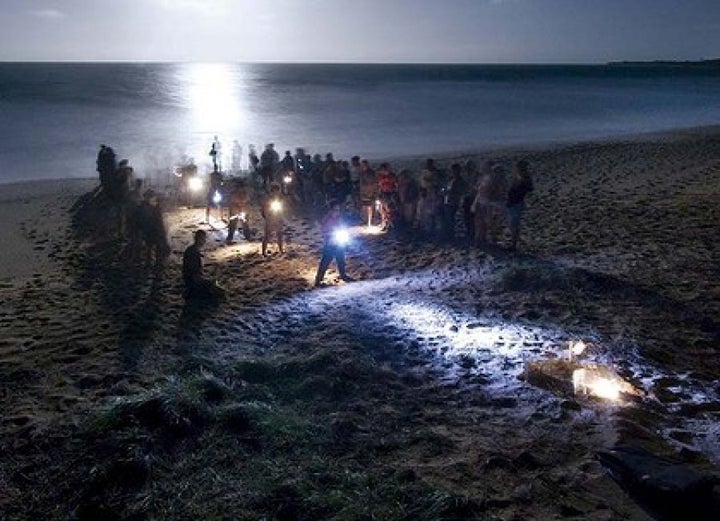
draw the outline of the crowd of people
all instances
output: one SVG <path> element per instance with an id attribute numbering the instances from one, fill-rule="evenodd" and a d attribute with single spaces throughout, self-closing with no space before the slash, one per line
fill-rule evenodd
<path id="1" fill-rule="evenodd" d="M 474 162 L 452 163 L 447 170 L 439 167 L 433 159 L 427 159 L 418 173 L 405 169 L 395 173 L 389 163 L 381 163 L 374 169 L 368 161 L 355 156 L 348 161 L 335 159 L 332 153 L 309 155 L 300 147 L 294 155 L 286 151 L 282 160 L 272 144 L 268 144 L 259 158 L 251 146 L 249 161 L 251 178 L 262 191 L 277 189 L 291 201 L 318 214 L 328 208 L 329 201 L 341 201 L 344 209 L 359 215 L 368 226 L 378 223 L 383 231 L 396 231 L 407 236 L 453 242 L 461 231 L 467 244 L 481 247 L 499 241 L 505 230 L 509 230 L 511 250 L 517 248 L 525 198 L 534 188 L 527 161 L 518 161 L 509 173 L 502 163 L 487 160 L 479 170 Z"/>
<path id="2" fill-rule="evenodd" d="M 127 159 L 118 160 L 113 148 L 102 144 L 97 157 L 97 169 L 101 184 L 94 195 L 106 212 L 102 219 L 107 236 L 127 243 L 126 250 L 131 261 L 143 260 L 146 264 L 161 267 L 170 252 L 159 193 L 151 189 L 144 189 L 144 181 L 136 176 Z"/>
<path id="3" fill-rule="evenodd" d="M 345 271 L 344 244 L 339 244 L 333 234 L 342 222 L 351 220 L 405 237 L 451 243 L 462 237 L 466 245 L 481 247 L 499 242 L 507 230 L 509 234 L 511 251 L 517 249 L 526 197 L 534 188 L 527 160 L 514 163 L 510 174 L 503 163 L 487 160 L 479 169 L 473 161 L 451 163 L 447 169 L 442 168 L 432 159 L 427 159 L 417 173 L 405 168 L 396 173 L 386 161 L 373 168 L 368 160 L 355 156 L 348 161 L 334 158 L 333 153 L 309 155 L 303 148 L 285 152 L 282 159 L 272 143 L 266 145 L 260 155 L 250 145 L 247 171 L 222 172 L 222 146 L 216 136 L 210 148 L 213 169 L 205 181 L 205 221 L 209 223 L 214 208 L 227 224 L 227 243 L 232 244 L 240 226 L 246 240 L 251 238 L 248 217 L 255 203 L 264 222 L 261 253 L 267 256 L 269 243 L 275 239 L 278 253 L 284 253 L 285 218 L 290 206 L 321 221 L 324 243 L 315 285 L 321 285 L 328 266 L 335 259 L 342 280 L 352 280 Z M 126 159 L 118 162 L 112 149 L 102 144 L 97 161 L 101 190 L 109 205 L 110 220 L 118 236 L 127 238 L 132 258 L 139 258 L 144 250 L 147 263 L 154 257 L 156 265 L 162 264 L 169 251 L 158 195 L 152 190 L 142 191 L 142 180 L 136 178 Z M 202 277 L 201 249 L 207 237 L 199 229 L 184 256 L 183 273 L 188 295 L 219 296 L 222 290 Z M 178 170 L 183 191 L 198 174 L 198 168 L 191 163 Z M 236 142 L 232 162 L 238 164 Z"/>

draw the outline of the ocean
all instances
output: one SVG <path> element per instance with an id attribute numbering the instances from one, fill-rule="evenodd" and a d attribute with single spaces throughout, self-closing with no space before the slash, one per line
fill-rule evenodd
<path id="1" fill-rule="evenodd" d="M 167 63 L 0 63 L 0 182 L 40 179 L 94 176 L 97 148 L 102 142 L 115 148 L 119 158 L 128 158 L 140 175 L 163 175 L 184 157 L 193 157 L 202 168 L 210 169 L 209 147 L 215 135 L 221 141 L 224 168 L 246 168 L 248 146 L 274 142 L 279 152 L 301 146 L 311 153 L 333 152 L 336 157 L 347 158 L 356 154 L 370 159 L 490 148 L 498 146 L 573 141 L 720 123 L 720 67 L 661 65 L 555 66 L 533 65 L 422 65 Z M 240 164 L 231 154 L 235 140 L 242 151 Z"/>

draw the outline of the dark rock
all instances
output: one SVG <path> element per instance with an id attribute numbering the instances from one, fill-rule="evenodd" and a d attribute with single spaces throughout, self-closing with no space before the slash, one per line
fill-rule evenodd
<path id="1" fill-rule="evenodd" d="M 668 458 L 657 455 L 635 446 L 619 446 L 612 450 L 599 452 L 595 455 L 611 475 L 632 497 L 659 519 L 695 519 L 700 520 L 720 519 L 720 505 L 713 494 L 713 487 L 718 481 L 718 477 L 710 477 L 687 465 L 683 465 Z"/>

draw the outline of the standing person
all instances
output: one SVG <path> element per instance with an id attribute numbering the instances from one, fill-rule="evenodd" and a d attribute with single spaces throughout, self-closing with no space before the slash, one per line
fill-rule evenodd
<path id="1" fill-rule="evenodd" d="M 382 220 L 381 230 L 385 231 L 393 227 L 398 217 L 398 181 L 397 176 L 391 169 L 389 163 L 382 163 L 379 168 L 377 173 L 377 177 L 380 205 L 380 212 Z"/>
<path id="2" fill-rule="evenodd" d="M 218 171 L 214 171 L 210 173 L 208 191 L 206 197 L 206 203 L 205 222 L 210 223 L 210 212 L 212 207 L 219 207 L 222 197 L 222 191 L 223 179 L 222 174 Z"/>
<path id="3" fill-rule="evenodd" d="M 260 171 L 263 183 L 263 188 L 266 189 L 273 180 L 273 177 L 279 163 L 279 154 L 275 151 L 273 143 L 268 143 L 266 146 L 259 159 Z"/>
<path id="4" fill-rule="evenodd" d="M 425 162 L 424 168 L 420 176 L 428 180 L 426 181 L 433 184 L 438 188 L 446 186 L 445 170 L 438 168 L 433 158 L 428 158 Z"/>
<path id="5" fill-rule="evenodd" d="M 484 246 L 488 240 L 488 222 L 490 218 L 491 209 L 490 205 L 491 199 L 491 194 L 492 170 L 494 165 L 492 161 L 486 161 L 476 183 L 475 190 L 475 196 L 471 206 L 471 211 L 474 217 L 474 227 L 475 233 L 474 240 L 475 246 Z"/>
<path id="6" fill-rule="evenodd" d="M 351 159 L 349 171 L 352 188 L 352 195 L 353 205 L 356 211 L 360 209 L 360 186 L 362 170 L 359 156 L 355 155 Z"/>
<path id="7" fill-rule="evenodd" d="M 475 162 L 471 160 L 466 161 L 463 174 L 466 191 L 462 198 L 461 203 L 466 245 L 470 246 L 474 245 L 476 233 L 475 228 L 475 217 L 473 207 L 476 194 L 476 190 L 479 174 Z"/>
<path id="8" fill-rule="evenodd" d="M 347 244 L 349 240 L 349 236 L 342 217 L 342 204 L 339 200 L 334 200 L 329 203 L 329 211 L 321 221 L 321 225 L 323 237 L 323 246 L 321 259 L 315 279 L 315 287 L 321 286 L 326 272 L 333 259 L 335 259 L 341 279 L 346 282 L 350 282 L 356 280 L 346 274 L 345 257 L 345 252 Z"/>
<path id="9" fill-rule="evenodd" d="M 438 196 L 436 191 L 426 188 L 420 188 L 416 208 L 415 228 L 420 236 L 427 238 L 433 237 L 436 233 L 437 223 Z"/>
<path id="10" fill-rule="evenodd" d="M 281 184 L 283 195 L 291 195 L 295 188 L 293 184 L 297 177 L 295 174 L 295 161 L 290 150 L 286 150 L 283 158 L 280 163 L 279 180 L 278 180 Z"/>
<path id="11" fill-rule="evenodd" d="M 130 188 L 134 172 L 127 159 L 123 159 L 118 163 L 118 167 L 115 171 L 111 179 L 109 186 L 108 196 L 110 201 L 112 210 L 115 215 L 115 226 L 119 237 L 124 238 L 127 232 L 128 210 Z"/>
<path id="12" fill-rule="evenodd" d="M 232 244 L 234 240 L 234 236 L 240 223 L 242 222 L 243 230 L 243 235 L 247 241 L 250 237 L 250 231 L 248 223 L 248 215 L 250 207 L 250 198 L 245 181 L 240 181 L 233 183 L 228 195 L 229 199 L 228 211 L 229 209 L 228 234 L 226 240 L 226 244 Z"/>
<path id="13" fill-rule="evenodd" d="M 114 175 L 117 168 L 115 151 L 112 148 L 102 144 L 98 153 L 97 162 L 97 168 L 102 189 L 106 192 L 112 191 L 112 187 Z"/>
<path id="14" fill-rule="evenodd" d="M 218 171 L 218 166 L 217 157 L 218 153 L 213 142 L 211 145 L 211 148 L 208 154 L 210 156 L 211 156 L 213 167 L 213 171 L 216 172 Z"/>
<path id="15" fill-rule="evenodd" d="M 534 187 L 529 170 L 529 165 L 527 161 L 521 160 L 516 163 L 513 178 L 510 187 L 508 191 L 506 204 L 509 226 L 511 234 L 511 250 L 515 252 L 519 240 L 520 228 L 521 222 L 525 207 L 525 198 L 527 194 L 533 191 Z"/>
<path id="16" fill-rule="evenodd" d="M 505 168 L 500 164 L 497 163 L 492 166 L 489 191 L 489 197 L 490 201 L 488 207 L 489 209 L 487 221 L 488 227 L 488 237 L 491 242 L 497 239 L 503 232 L 506 221 L 506 207 L 508 188 L 508 183 Z"/>
<path id="17" fill-rule="evenodd" d="M 96 162 L 96 170 L 99 175 L 99 179 L 101 187 L 105 186 L 107 182 L 106 178 L 106 174 L 104 166 L 104 162 L 107 148 L 105 144 L 101 144 L 97 155 Z"/>
<path id="18" fill-rule="evenodd" d="M 213 146 L 217 153 L 216 155 L 218 170 L 222 172 L 223 168 L 223 164 L 222 160 L 223 158 L 222 149 L 222 145 L 217 135 L 215 135 L 213 141 Z"/>
<path id="19" fill-rule="evenodd" d="M 326 194 L 328 201 L 339 201 L 344 204 L 346 203 L 352 191 L 352 187 L 347 170 L 340 164 L 334 168 L 334 175 L 326 189 Z"/>
<path id="20" fill-rule="evenodd" d="M 251 175 L 257 173 L 258 167 L 260 160 L 257 154 L 255 145 L 249 145 L 248 160 L 249 167 Z"/>
<path id="21" fill-rule="evenodd" d="M 307 202 L 306 194 L 307 186 L 310 182 L 309 178 L 310 166 L 310 157 L 305 152 L 304 148 L 298 147 L 294 156 L 295 170 L 295 183 L 296 181 L 295 193 L 303 202 Z"/>
<path id="22" fill-rule="evenodd" d="M 233 143 L 232 153 L 231 168 L 234 173 L 242 172 L 242 147 L 237 140 L 234 140 Z"/>
<path id="23" fill-rule="evenodd" d="M 408 228 L 412 227 L 415 220 L 416 209 L 419 192 L 419 187 L 417 182 L 412 173 L 406 169 L 402 169 L 398 176 L 398 194 L 402 215 L 403 224 Z"/>
<path id="24" fill-rule="evenodd" d="M 465 193 L 465 183 L 461 175 L 462 171 L 461 167 L 457 162 L 451 165 L 451 173 L 443 192 L 443 238 L 450 241 L 455 238 L 455 225 L 456 217 L 461 200 Z"/>
<path id="25" fill-rule="evenodd" d="M 161 268 L 170 251 L 162 208 L 157 194 L 152 190 L 147 190 L 144 195 L 140 215 L 140 223 L 142 239 L 145 246 L 145 259 L 146 265 L 150 265 L 154 254 L 154 264 L 156 268 Z"/>
<path id="26" fill-rule="evenodd" d="M 205 278 L 203 274 L 203 266 L 201 249 L 207 241 L 207 233 L 203 230 L 195 230 L 193 237 L 193 244 L 186 249 L 183 255 L 182 276 L 185 287 L 184 297 L 188 299 L 205 299 L 220 300 L 225 298 L 225 290 L 219 286 L 215 281 Z"/>
<path id="27" fill-rule="evenodd" d="M 283 244 L 285 202 L 281 194 L 279 183 L 273 182 L 270 186 L 270 192 L 263 201 L 261 207 L 261 214 L 265 221 L 265 226 L 264 235 L 262 243 L 262 255 L 266 257 L 268 243 L 272 235 L 276 234 L 278 249 L 281 254 L 284 253 Z"/>
<path id="28" fill-rule="evenodd" d="M 362 160 L 360 164 L 360 203 L 362 207 L 362 211 L 368 227 L 372 226 L 376 202 L 378 195 L 378 187 L 377 178 L 374 170 L 369 165 L 368 160 Z"/>

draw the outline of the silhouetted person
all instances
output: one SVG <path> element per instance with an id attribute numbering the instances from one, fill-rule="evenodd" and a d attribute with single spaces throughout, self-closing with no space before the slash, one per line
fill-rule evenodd
<path id="1" fill-rule="evenodd" d="M 247 241 L 250 237 L 250 231 L 248 223 L 248 215 L 250 208 L 250 197 L 246 186 L 244 182 L 235 182 L 229 191 L 228 198 L 229 196 L 228 207 L 229 213 L 228 232 L 226 244 L 232 244 L 239 225 L 242 223 L 243 233 Z"/>
<path id="2" fill-rule="evenodd" d="M 508 222 L 511 234 L 511 250 L 516 250 L 519 239 L 521 221 L 524 213 L 525 205 L 524 200 L 528 193 L 532 192 L 534 188 L 527 161 L 521 159 L 515 166 L 514 175 L 507 196 L 506 206 L 507 210 Z"/>
<path id="3" fill-rule="evenodd" d="M 112 148 L 105 145 L 100 145 L 100 149 L 98 153 L 96 164 L 97 169 L 101 186 L 104 191 L 111 189 L 112 179 L 117 168 L 116 160 L 116 156 Z"/>
<path id="4" fill-rule="evenodd" d="M 221 154 L 222 156 L 221 148 L 221 144 L 218 138 L 218 136 L 214 136 L 214 140 L 213 140 L 209 154 L 211 156 L 213 164 L 213 171 L 218 173 L 221 169 Z"/>
<path id="5" fill-rule="evenodd" d="M 205 278 L 203 272 L 203 265 L 201 249 L 205 244 L 207 240 L 207 233 L 203 230 L 197 230 L 194 234 L 194 239 L 193 244 L 186 249 L 183 255 L 182 275 L 185 288 L 184 297 L 190 299 L 206 299 L 219 300 L 225 298 L 225 291 L 217 285 L 215 281 Z"/>
<path id="6" fill-rule="evenodd" d="M 222 194 L 223 178 L 221 173 L 217 171 L 213 171 L 209 177 L 209 182 L 208 191 L 206 195 L 206 203 L 205 222 L 210 223 L 210 212 L 212 207 L 219 207 L 222 199 Z"/>
<path id="7" fill-rule="evenodd" d="M 443 238 L 447 240 L 452 240 L 455 236 L 455 222 L 458 209 L 466 190 L 465 182 L 461 175 L 462 169 L 458 163 L 454 163 L 451 167 L 451 173 L 443 192 Z"/>
<path id="8" fill-rule="evenodd" d="M 170 252 L 162 209 L 157 193 L 152 190 L 147 190 L 144 195 L 140 213 L 140 220 L 141 234 L 145 249 L 145 261 L 148 266 L 152 263 L 154 256 L 154 264 L 156 268 L 161 267 Z"/>
<path id="9" fill-rule="evenodd" d="M 266 188 L 273 181 L 273 177 L 279 163 L 279 154 L 275 151 L 273 142 L 266 145 L 266 146 L 260 157 L 260 172 L 263 182 L 263 187 Z"/>
<path id="10" fill-rule="evenodd" d="M 127 221 L 130 187 L 134 172 L 127 159 L 123 159 L 118 163 L 118 167 L 113 174 L 108 184 L 107 196 L 111 206 L 112 220 L 114 220 L 114 226 L 120 239 L 126 235 Z"/>
<path id="11" fill-rule="evenodd" d="M 233 143 L 232 153 L 231 168 L 234 172 L 240 172 L 242 168 L 242 147 L 237 140 L 234 140 Z"/>
<path id="12" fill-rule="evenodd" d="M 261 205 L 261 214 L 265 221 L 265 227 L 262 245 L 262 256 L 267 255 L 267 247 L 272 235 L 276 236 L 279 253 L 284 253 L 283 245 L 284 225 L 284 214 L 287 210 L 285 201 L 281 194 L 279 183 L 273 182 L 270 187 L 270 193 L 266 196 Z"/>
<path id="13" fill-rule="evenodd" d="M 321 222 L 323 238 L 323 246 L 321 259 L 315 279 L 315 287 L 321 286 L 326 272 L 333 259 L 335 259 L 340 276 L 343 281 L 350 282 L 356 280 L 346 274 L 345 252 L 349 238 L 348 231 L 343 221 L 341 212 L 342 202 L 335 200 L 330 202 L 330 208 L 328 212 Z"/>

